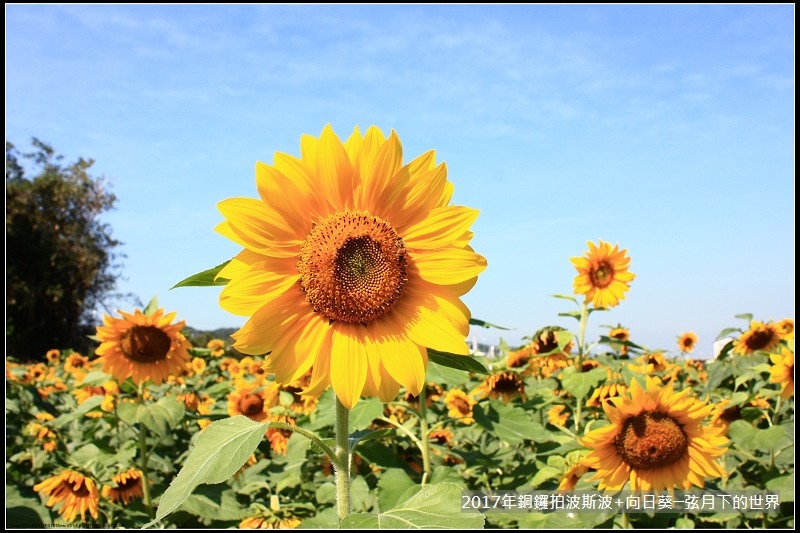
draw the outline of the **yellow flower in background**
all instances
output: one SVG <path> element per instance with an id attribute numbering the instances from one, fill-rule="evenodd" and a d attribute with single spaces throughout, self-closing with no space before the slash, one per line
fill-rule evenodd
<path id="1" fill-rule="evenodd" d="M 64 365 L 64 369 L 71 374 L 78 380 L 82 380 L 87 373 L 90 366 L 88 358 L 77 352 L 72 352 L 65 358 Z"/>
<path id="2" fill-rule="evenodd" d="M 112 480 L 115 485 L 104 485 L 102 489 L 102 496 L 114 502 L 121 502 L 126 505 L 133 499 L 143 497 L 143 475 L 141 470 L 132 467 L 126 471 L 113 476 Z"/>
<path id="3" fill-rule="evenodd" d="M 207 344 L 207 348 L 210 349 L 210 354 L 214 357 L 220 357 L 225 354 L 227 345 L 224 340 L 218 339 L 211 339 Z"/>
<path id="4" fill-rule="evenodd" d="M 458 389 L 449 389 L 444 398 L 445 405 L 448 409 L 448 416 L 458 419 L 460 422 L 468 425 L 474 423 L 473 412 L 473 407 L 477 402 L 470 396 Z"/>
<path id="5" fill-rule="evenodd" d="M 78 472 L 70 470 L 66 470 L 55 476 L 46 479 L 33 487 L 34 491 L 41 492 L 49 497 L 46 503 L 48 507 L 60 506 L 58 513 L 68 522 L 73 522 L 79 513 L 82 521 L 86 521 L 87 510 L 93 519 L 98 520 L 99 494 L 95 482 L 91 479 Z"/>
<path id="6" fill-rule="evenodd" d="M 159 309 L 149 315 L 145 315 L 137 308 L 133 315 L 119 310 L 122 319 L 104 315 L 104 325 L 97 328 L 97 337 L 102 343 L 95 352 L 103 359 L 103 370 L 113 375 L 120 383 L 129 377 L 137 384 L 149 380 L 159 385 L 170 376 L 177 376 L 183 372 L 189 360 L 188 350 L 191 346 L 180 332 L 185 325 L 185 321 L 171 323 L 176 315 L 175 311 L 164 316 L 164 309 Z"/>
<path id="7" fill-rule="evenodd" d="M 60 360 L 61 355 L 61 351 L 57 349 L 52 349 L 46 352 L 46 358 L 49 363 L 53 363 L 54 364 L 59 362 Z"/>
<path id="8" fill-rule="evenodd" d="M 695 333 L 691 332 L 686 332 L 681 335 L 678 340 L 678 345 L 681 353 L 688 353 L 692 351 L 696 346 L 698 342 L 698 337 Z"/>
<path id="9" fill-rule="evenodd" d="M 629 396 L 612 398 L 603 403 L 603 409 L 611 424 L 592 431 L 579 440 L 582 445 L 592 450 L 583 461 L 583 465 L 598 470 L 592 480 L 599 480 L 599 489 L 619 490 L 630 482 L 630 490 L 654 490 L 678 488 L 704 487 L 704 478 L 726 477 L 726 471 L 715 459 L 725 454 L 728 439 L 722 435 L 723 428 L 700 425 L 715 407 L 691 397 L 691 388 L 674 393 L 672 383 L 662 387 L 658 380 L 647 376 L 645 389 L 634 379 L 631 384 Z"/>
<path id="10" fill-rule="evenodd" d="M 625 342 L 630 341 L 630 331 L 626 328 L 620 327 L 610 329 L 608 337 Z M 625 356 L 628 354 L 628 346 L 624 344 L 619 344 L 619 351 L 620 355 Z"/>
<path id="11" fill-rule="evenodd" d="M 614 397 L 622 396 L 627 393 L 628 387 L 623 383 L 611 383 L 602 385 L 593 390 L 591 397 L 586 402 L 586 406 L 590 407 L 601 408 L 605 402 Z"/>
<path id="12" fill-rule="evenodd" d="M 628 291 L 630 282 L 635 278 L 635 274 L 629 272 L 630 258 L 626 257 L 627 250 L 620 250 L 618 244 L 612 248 L 610 244 L 601 240 L 598 246 L 588 240 L 589 251 L 582 257 L 576 257 L 569 259 L 579 272 L 573 283 L 575 293 L 585 295 L 585 303 L 591 302 L 595 308 L 609 308 L 615 306 L 626 297 L 624 293 Z"/>
<path id="13" fill-rule="evenodd" d="M 235 384 L 235 390 L 230 393 L 228 397 L 227 409 L 230 416 L 244 415 L 257 422 L 263 422 L 269 415 L 269 409 L 278 404 L 279 385 L 275 382 L 268 382 L 261 380 L 252 383 L 239 378 Z"/>
<path id="14" fill-rule="evenodd" d="M 777 347 L 780 341 L 780 333 L 774 324 L 770 322 L 765 323 L 757 321 L 751 321 L 750 329 L 742 334 L 734 343 L 733 352 L 742 355 L 748 355 L 758 351 L 770 351 Z"/>
<path id="15" fill-rule="evenodd" d="M 253 355 L 269 353 L 268 364 L 279 383 L 292 382 L 312 368 L 312 378 L 306 393 L 317 394 L 331 385 L 342 404 L 351 409 L 362 394 L 391 400 L 403 385 L 416 396 L 425 382 L 428 348 L 468 356 L 469 311 L 459 298 L 472 288 L 487 261 L 468 247 L 477 210 L 450 204 L 453 190 L 444 164 L 436 165 L 433 150 L 404 165 L 400 140 L 393 131 L 388 138 L 374 125 L 363 136 L 357 127 L 344 144 L 327 125 L 318 139 L 305 134 L 301 139 L 301 158 L 277 152 L 272 165 L 257 163 L 256 180 L 261 199 L 233 198 L 217 204 L 225 219 L 216 230 L 245 248 L 217 276 L 230 280 L 220 295 L 220 305 L 231 313 L 251 317 L 233 336 L 236 350 Z"/>
<path id="16" fill-rule="evenodd" d="M 549 423 L 556 426 L 565 427 L 570 415 L 569 411 L 565 412 L 566 406 L 562 404 L 556 404 L 549 408 L 547 415 Z"/>
<path id="17" fill-rule="evenodd" d="M 516 397 L 521 396 L 524 400 L 526 397 L 525 392 L 524 383 L 520 375 L 514 372 L 507 371 L 491 375 L 473 390 L 471 395 L 476 397 L 483 398 L 488 397 L 492 399 L 501 398 L 503 402 L 507 404 Z"/>
<path id="18" fill-rule="evenodd" d="M 569 491 L 574 490 L 578 482 L 590 469 L 582 463 L 579 462 L 568 467 L 561 480 L 556 490 L 564 490 Z"/>
<path id="19" fill-rule="evenodd" d="M 242 520 L 238 526 L 239 529 L 292 529 L 296 528 L 301 524 L 301 520 L 295 517 L 290 517 L 280 518 L 273 516 L 257 515 L 259 516 L 249 517 Z"/>
<path id="20" fill-rule="evenodd" d="M 280 455 L 286 455 L 288 451 L 288 442 L 293 432 L 292 430 L 280 428 L 275 428 L 271 427 L 266 432 L 266 436 L 270 444 L 271 449 L 276 453 Z M 296 421 L 292 418 L 281 414 L 280 416 L 270 417 L 270 422 L 276 422 L 285 423 L 294 426 L 296 425 Z"/>
<path id="21" fill-rule="evenodd" d="M 782 339 L 791 339 L 794 334 L 794 322 L 792 318 L 787 318 L 780 321 L 775 325 Z"/>
<path id="22" fill-rule="evenodd" d="M 781 397 L 788 400 L 793 395 L 794 389 L 794 354 L 792 350 L 783 347 L 780 354 L 773 354 L 769 357 L 773 365 L 770 369 L 770 382 L 781 384 Z"/>
<path id="23" fill-rule="evenodd" d="M 206 361 L 199 357 L 195 357 L 191 359 L 190 367 L 192 371 L 195 375 L 201 375 L 206 370 L 207 366 Z"/>

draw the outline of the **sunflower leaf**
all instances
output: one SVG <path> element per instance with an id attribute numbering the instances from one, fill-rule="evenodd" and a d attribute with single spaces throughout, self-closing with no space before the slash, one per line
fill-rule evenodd
<path id="1" fill-rule="evenodd" d="M 465 529 L 483 528 L 485 517 L 478 513 L 465 513 L 461 511 L 461 488 L 457 485 L 450 483 L 441 483 L 434 485 L 428 485 L 393 509 L 379 514 L 363 513 L 351 514 L 340 523 L 339 527 L 345 529 L 428 529 L 432 528 Z"/>
<path id="2" fill-rule="evenodd" d="M 93 409 L 100 406 L 104 399 L 100 394 L 89 398 L 75 409 L 58 417 L 52 422 L 52 426 L 56 428 L 60 428 L 73 421 L 80 418 Z"/>
<path id="3" fill-rule="evenodd" d="M 753 319 L 753 314 L 751 313 L 744 313 L 742 314 L 738 314 L 734 316 L 734 318 L 746 320 L 749 324 Z"/>
<path id="4" fill-rule="evenodd" d="M 427 347 L 429 361 L 438 365 L 456 369 L 486 375 L 491 374 L 483 365 L 474 358 L 470 356 L 459 355 L 445 352 L 441 352 Z"/>
<path id="5" fill-rule="evenodd" d="M 349 436 L 349 444 L 351 452 L 359 442 L 376 439 L 395 434 L 397 430 L 391 429 L 382 429 L 378 430 L 360 430 L 353 433 Z"/>
<path id="6" fill-rule="evenodd" d="M 216 278 L 217 274 L 231 261 L 229 260 L 214 267 L 190 276 L 179 282 L 170 289 L 187 286 L 219 286 L 226 285 L 230 280 L 223 278 Z"/>
<path id="7" fill-rule="evenodd" d="M 480 404 L 473 407 L 473 415 L 477 424 L 493 432 L 501 439 L 511 444 L 518 444 L 527 439 L 544 442 L 552 438 L 551 434 L 540 424 L 531 420 L 527 413 L 520 408 L 492 400 L 488 405 Z"/>
<path id="8" fill-rule="evenodd" d="M 189 497 L 197 486 L 203 483 L 216 484 L 227 480 L 244 465 L 263 438 L 269 423 L 257 423 L 242 415 L 214 422 L 201 432 L 183 467 L 161 498 L 155 519 L 143 527 L 149 527 L 173 512 Z"/>
<path id="9" fill-rule="evenodd" d="M 743 331 L 739 328 L 730 327 L 732 328 L 727 328 L 723 329 L 715 340 L 720 340 L 728 336 L 733 333 L 740 333 Z"/>
<path id="10" fill-rule="evenodd" d="M 144 315 L 148 316 L 154 313 L 158 308 L 158 298 L 156 294 L 148 303 L 143 311 L 142 311 Z"/>
<path id="11" fill-rule="evenodd" d="M 480 326 L 488 328 L 492 328 L 504 330 L 511 330 L 508 328 L 494 324 L 478 319 L 470 318 L 469 323 L 471 325 Z"/>
<path id="12" fill-rule="evenodd" d="M 179 424 L 183 418 L 185 413 L 185 407 L 183 403 L 171 397 L 163 397 L 154 404 L 143 403 L 138 406 L 136 416 L 137 421 L 161 437 L 165 437 L 170 433 L 171 429 Z"/>

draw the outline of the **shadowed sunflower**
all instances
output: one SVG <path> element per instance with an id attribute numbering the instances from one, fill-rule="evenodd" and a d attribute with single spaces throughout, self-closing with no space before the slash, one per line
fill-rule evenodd
<path id="1" fill-rule="evenodd" d="M 474 423 L 473 412 L 473 407 L 477 402 L 470 396 L 458 389 L 449 389 L 444 398 L 444 402 L 449 411 L 448 414 L 450 417 L 458 419 L 460 422 L 468 425 Z"/>
<path id="2" fill-rule="evenodd" d="M 630 331 L 626 328 L 620 327 L 616 327 L 611 329 L 608 336 L 613 339 L 625 342 L 630 341 Z M 619 352 L 621 356 L 627 356 L 628 352 L 628 346 L 624 344 L 619 344 Z"/>
<path id="3" fill-rule="evenodd" d="M 49 363 L 53 364 L 57 364 L 60 360 L 61 355 L 61 351 L 57 349 L 52 349 L 46 352 L 46 358 Z"/>
<path id="4" fill-rule="evenodd" d="M 34 491 L 41 492 L 49 497 L 46 503 L 47 507 L 55 507 L 60 505 L 58 512 L 68 523 L 74 521 L 79 512 L 82 521 L 86 521 L 86 511 L 96 520 L 98 519 L 99 495 L 95 482 L 91 479 L 78 472 L 70 470 L 66 470 L 55 476 L 46 479 L 33 487 Z"/>
<path id="5" fill-rule="evenodd" d="M 690 396 L 691 388 L 674 394 L 672 383 L 662 387 L 657 380 L 648 376 L 646 380 L 646 390 L 634 379 L 631 384 L 630 396 L 612 398 L 602 404 L 611 425 L 591 431 L 580 440 L 581 444 L 593 450 L 584 459 L 583 464 L 598 471 L 592 480 L 599 480 L 599 489 L 621 490 L 629 481 L 631 490 L 654 490 L 678 488 L 704 487 L 704 478 L 726 477 L 725 469 L 714 460 L 725 453 L 728 440 L 722 434 L 722 429 L 700 424 L 715 408 Z"/>
<path id="6" fill-rule="evenodd" d="M 272 450 L 279 455 L 286 455 L 288 451 L 288 442 L 294 431 L 288 429 L 271 427 L 266 431 L 266 435 Z M 270 422 L 276 422 L 288 424 L 292 426 L 297 425 L 294 419 L 281 414 L 280 416 L 270 417 Z"/>
<path id="7" fill-rule="evenodd" d="M 556 490 L 563 490 L 570 491 L 574 490 L 580 479 L 589 471 L 590 468 L 579 462 L 568 467 L 561 480 Z"/>
<path id="8" fill-rule="evenodd" d="M 126 505 L 133 499 L 143 497 L 143 475 L 141 471 L 135 468 L 129 468 L 128 470 L 113 476 L 112 481 L 116 486 L 104 485 L 102 489 L 102 496 L 114 502 L 122 502 Z"/>
<path id="9" fill-rule="evenodd" d="M 696 334 L 692 332 L 686 332 L 681 335 L 678 340 L 678 345 L 681 353 L 688 353 L 692 351 L 696 346 L 698 342 L 698 338 Z"/>
<path id="10" fill-rule="evenodd" d="M 635 278 L 635 274 L 629 272 L 630 258 L 626 257 L 627 250 L 620 250 L 618 244 L 612 248 L 610 244 L 601 240 L 598 246 L 588 240 L 589 251 L 582 257 L 576 257 L 569 259 L 579 272 L 573 283 L 575 294 L 585 294 L 585 303 L 591 302 L 595 308 L 609 308 L 617 305 L 619 301 L 625 298 L 625 292 L 629 290 L 629 284 Z"/>
<path id="11" fill-rule="evenodd" d="M 520 375 L 514 372 L 506 371 L 489 376 L 484 382 L 479 385 L 472 391 L 472 395 L 476 397 L 483 398 L 488 397 L 492 399 L 501 398 L 506 404 L 519 395 L 524 399 L 526 398 L 524 382 Z"/>
<path id="12" fill-rule="evenodd" d="M 788 399 L 793 395 L 794 389 L 794 352 L 787 348 L 782 348 L 780 354 L 773 354 L 769 357 L 773 365 L 770 369 L 770 382 L 781 384 L 781 398 Z"/>
<path id="13" fill-rule="evenodd" d="M 748 355 L 758 351 L 771 351 L 780 343 L 780 335 L 778 330 L 775 325 L 770 322 L 764 323 L 757 321 L 751 321 L 750 329 L 741 335 L 734 343 L 733 352 L 742 355 Z"/>
<path id="14" fill-rule="evenodd" d="M 104 325 L 97 328 L 97 337 L 102 343 L 95 352 L 103 359 L 103 371 L 112 374 L 120 384 L 130 376 L 135 384 L 150 380 L 159 385 L 171 375 L 178 375 L 184 371 L 189 360 L 187 349 L 192 347 L 179 331 L 185 326 L 185 321 L 170 324 L 176 315 L 175 311 L 164 316 L 164 309 L 159 309 L 147 316 L 137 308 L 133 315 L 119 310 L 122 319 L 104 315 Z"/>
<path id="15" fill-rule="evenodd" d="M 473 236 L 469 228 L 479 213 L 468 207 L 449 205 L 453 191 L 445 164 L 435 165 L 435 153 L 431 150 L 403 166 L 401 142 L 393 131 L 387 139 L 374 125 L 362 136 L 358 127 L 344 144 L 327 125 L 318 139 L 305 134 L 301 139 L 301 158 L 277 152 L 273 165 L 257 163 L 255 176 L 261 199 L 233 198 L 217 204 L 225 219 L 216 230 L 245 248 L 218 273 L 218 277 L 230 280 L 220 296 L 220 305 L 231 313 L 251 317 L 233 336 L 236 350 L 253 355 L 269 353 L 269 369 L 280 383 L 293 382 L 311 368 L 313 373 L 307 392 L 316 394 L 332 385 L 339 401 L 351 409 L 362 395 L 393 399 L 402 385 L 417 396 L 425 382 L 428 348 L 468 356 L 469 311 L 460 299 L 475 283 L 487 262 L 467 245 Z"/>

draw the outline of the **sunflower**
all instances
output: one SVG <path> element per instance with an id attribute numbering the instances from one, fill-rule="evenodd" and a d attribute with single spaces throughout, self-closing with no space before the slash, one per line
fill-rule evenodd
<path id="1" fill-rule="evenodd" d="M 621 490 L 629 481 L 631 490 L 654 490 L 678 488 L 704 487 L 704 478 L 725 477 L 727 472 L 714 460 L 725 453 L 728 440 L 722 434 L 722 429 L 700 425 L 714 408 L 690 396 L 691 388 L 674 394 L 672 383 L 661 387 L 659 380 L 646 376 L 646 390 L 634 379 L 631 384 L 630 395 L 611 399 L 603 404 L 603 409 L 612 424 L 592 431 L 580 440 L 581 444 L 592 450 L 583 461 L 584 465 L 598 470 L 592 480 L 600 480 L 599 489 Z"/>
<path id="2" fill-rule="evenodd" d="M 143 497 L 143 475 L 141 471 L 132 467 L 126 471 L 113 476 L 112 480 L 115 486 L 108 485 L 104 485 L 102 489 L 102 496 L 114 502 L 122 502 L 126 505 L 133 499 Z"/>
<path id="3" fill-rule="evenodd" d="M 265 432 L 271 448 L 275 453 L 281 455 L 286 455 L 288 451 L 288 441 L 294 431 L 282 428 L 270 428 Z M 294 419 L 283 415 L 274 417 L 270 417 L 270 422 L 278 422 L 288 424 L 292 426 L 296 426 L 296 423 Z"/>
<path id="4" fill-rule="evenodd" d="M 44 424 L 48 422 L 54 420 L 54 416 L 46 412 L 41 412 L 34 415 L 38 422 L 31 422 L 27 428 L 29 434 L 34 437 L 36 441 L 40 442 L 43 449 L 48 452 L 54 452 L 58 447 L 57 434 Z"/>
<path id="5" fill-rule="evenodd" d="M 46 358 L 49 363 L 53 363 L 54 364 L 59 362 L 60 360 L 61 355 L 61 351 L 57 349 L 52 349 L 46 352 Z"/>
<path id="6" fill-rule="evenodd" d="M 524 383 L 520 375 L 514 372 L 506 371 L 489 376 L 486 380 L 473 390 L 472 395 L 481 398 L 489 397 L 492 399 L 502 398 L 503 402 L 507 404 L 513 399 L 518 396 L 526 397 L 524 387 Z"/>
<path id="7" fill-rule="evenodd" d="M 733 352 L 742 355 L 748 355 L 758 351 L 771 351 L 780 343 L 780 333 L 776 326 L 770 322 L 764 323 L 757 321 L 751 321 L 750 328 L 747 332 L 743 333 L 734 343 Z"/>
<path id="8" fill-rule="evenodd" d="M 780 354 L 771 354 L 770 359 L 773 365 L 770 369 L 770 382 L 781 384 L 781 398 L 788 399 L 793 395 L 794 389 L 794 353 L 790 349 L 783 347 Z"/>
<path id="9" fill-rule="evenodd" d="M 227 409 L 230 416 L 243 415 L 257 422 L 263 422 L 269 415 L 269 409 L 278 404 L 278 399 L 279 389 L 277 383 L 258 380 L 253 383 L 240 379 L 235 382 L 235 390 L 230 393 L 228 397 Z"/>
<path id="10" fill-rule="evenodd" d="M 692 332 L 686 332 L 681 335 L 678 340 L 678 345 L 681 353 L 688 353 L 692 351 L 696 346 L 698 342 L 698 338 L 696 334 Z"/>
<path id="11" fill-rule="evenodd" d="M 194 357 L 191 361 L 190 366 L 191 370 L 194 374 L 199 376 L 203 374 L 207 367 L 206 361 L 199 357 Z"/>
<path id="12" fill-rule="evenodd" d="M 787 318 L 780 321 L 775 325 L 782 339 L 789 339 L 793 337 L 794 333 L 794 322 L 792 318 Z"/>
<path id="13" fill-rule="evenodd" d="M 568 467 L 561 480 L 556 490 L 564 490 L 569 491 L 574 490 L 579 480 L 589 471 L 590 468 L 579 462 Z"/>
<path id="14" fill-rule="evenodd" d="M 82 380 L 88 371 L 89 365 L 90 367 L 88 358 L 77 352 L 73 352 L 66 356 L 64 363 L 64 369 L 71 374 L 78 380 Z"/>
<path id="15" fill-rule="evenodd" d="M 566 406 L 562 404 L 555 404 L 549 409 L 547 414 L 549 423 L 556 426 L 565 427 L 570 415 L 569 411 L 565 412 Z"/>
<path id="16" fill-rule="evenodd" d="M 626 385 L 619 383 L 611 383 L 609 384 L 605 384 L 595 389 L 594 390 L 591 396 L 586 402 L 586 406 L 591 407 L 601 408 L 605 402 L 612 398 L 624 395 L 628 390 Z"/>
<path id="17" fill-rule="evenodd" d="M 473 235 L 469 228 L 479 214 L 476 210 L 450 204 L 453 190 L 444 164 L 435 165 L 435 152 L 431 150 L 403 166 L 401 142 L 393 131 L 387 139 L 374 125 L 363 136 L 357 127 L 344 144 L 327 125 L 318 139 L 305 134 L 301 139 L 301 158 L 277 152 L 273 165 L 257 163 L 256 180 L 261 199 L 236 198 L 217 204 L 225 219 L 216 230 L 245 248 L 217 274 L 230 281 L 220 295 L 220 305 L 231 313 L 251 317 L 233 336 L 236 350 L 253 355 L 271 352 L 268 365 L 279 383 L 291 382 L 312 368 L 312 379 L 306 392 L 315 394 L 331 385 L 342 404 L 351 409 L 362 395 L 393 399 L 402 385 L 416 396 L 425 382 L 428 348 L 468 356 L 469 311 L 459 298 L 473 286 L 487 261 L 467 246 Z"/>
<path id="18" fill-rule="evenodd" d="M 86 511 L 96 520 L 98 519 L 99 495 L 95 482 L 91 479 L 78 472 L 70 470 L 64 470 L 60 474 L 46 479 L 33 487 L 34 491 L 41 492 L 49 497 L 46 503 L 48 507 L 60 506 L 59 513 L 68 523 L 74 521 L 79 512 L 82 522 L 86 520 Z"/>
<path id="19" fill-rule="evenodd" d="M 212 339 L 207 343 L 207 347 L 210 351 L 210 354 L 214 357 L 220 357 L 225 354 L 226 348 L 226 344 L 224 340 L 218 339 Z"/>
<path id="20" fill-rule="evenodd" d="M 627 328 L 619 327 L 610 329 L 608 337 L 621 341 L 626 342 L 630 341 L 630 332 Z M 619 344 L 619 352 L 621 356 L 626 356 L 628 352 L 628 346 L 624 344 Z"/>
<path id="21" fill-rule="evenodd" d="M 170 324 L 177 314 L 173 312 L 164 316 L 164 309 L 159 309 L 147 316 L 137 308 L 133 315 L 119 310 L 122 319 L 104 315 L 104 325 L 97 328 L 97 337 L 102 343 L 95 352 L 103 359 L 103 370 L 113 375 L 120 383 L 130 376 L 136 384 L 149 380 L 159 385 L 171 375 L 177 375 L 183 372 L 189 360 L 188 348 L 192 347 L 179 331 L 185 326 L 185 321 Z"/>
<path id="22" fill-rule="evenodd" d="M 241 529 L 292 529 L 296 528 L 301 524 L 301 520 L 293 516 L 280 518 L 273 515 L 260 515 L 246 518 L 239 523 L 238 528 Z"/>
<path id="23" fill-rule="evenodd" d="M 618 244 L 612 248 L 610 244 L 601 240 L 598 247 L 593 242 L 588 241 L 589 250 L 584 257 L 576 257 L 569 259 L 579 272 L 573 283 L 575 294 L 585 294 L 585 303 L 591 302 L 597 308 L 608 308 L 616 306 L 625 296 L 625 292 L 629 290 L 629 284 L 635 278 L 635 274 L 629 272 L 630 258 L 626 257 L 627 250 L 620 250 Z"/>
<path id="24" fill-rule="evenodd" d="M 453 418 L 457 419 L 461 422 L 468 425 L 474 423 L 473 412 L 473 407 L 477 402 L 470 396 L 458 389 L 449 389 L 444 398 L 445 405 L 448 409 L 448 415 Z"/>

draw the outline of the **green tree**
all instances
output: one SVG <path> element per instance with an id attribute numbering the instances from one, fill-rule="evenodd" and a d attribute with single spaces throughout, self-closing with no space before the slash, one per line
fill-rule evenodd
<path id="1" fill-rule="evenodd" d="M 88 171 L 95 161 L 79 158 L 77 162 L 66 165 L 50 146 L 35 138 L 32 142 L 34 152 L 21 154 L 12 143 L 6 142 L 6 330 L 7 354 L 24 359 L 42 359 L 47 350 L 54 348 L 72 348 L 85 354 L 92 344 L 86 336 L 94 333 L 93 312 L 116 287 L 117 254 L 113 250 L 122 243 L 112 238 L 110 226 L 98 220 L 102 213 L 113 208 L 117 197 L 106 189 L 105 179 L 92 177 Z"/>

